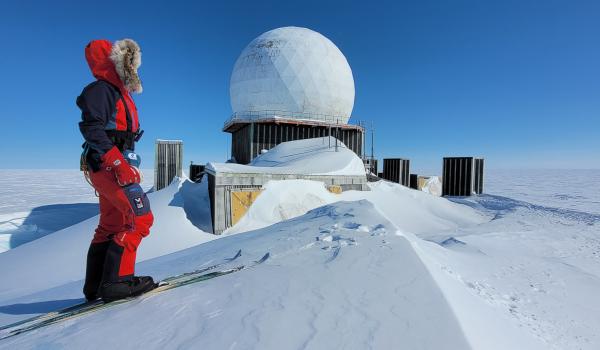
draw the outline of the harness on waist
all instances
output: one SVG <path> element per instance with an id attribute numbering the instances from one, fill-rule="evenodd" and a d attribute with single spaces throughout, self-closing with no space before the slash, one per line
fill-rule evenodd
<path id="1" fill-rule="evenodd" d="M 136 132 L 127 131 L 119 130 L 107 130 L 106 133 L 115 146 L 117 146 L 122 152 L 126 150 L 134 150 L 135 142 L 139 141 L 143 134 L 143 130 L 139 130 Z"/>

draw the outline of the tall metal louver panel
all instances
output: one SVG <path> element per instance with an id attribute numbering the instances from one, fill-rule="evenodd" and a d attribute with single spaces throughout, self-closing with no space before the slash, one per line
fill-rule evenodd
<path id="1" fill-rule="evenodd" d="M 484 160 L 483 158 L 474 158 L 474 182 L 473 189 L 474 193 L 479 194 L 483 194 Z"/>
<path id="2" fill-rule="evenodd" d="M 483 193 L 484 158 L 466 157 L 444 157 L 443 162 L 442 191 L 442 196 L 469 196 Z"/>
<path id="3" fill-rule="evenodd" d="M 363 153 L 364 127 L 357 125 L 343 125 L 318 123 L 309 120 L 285 119 L 280 116 L 271 116 L 266 112 L 256 115 L 256 120 L 252 121 L 234 118 L 227 122 L 223 130 L 232 134 L 231 142 L 231 155 L 235 162 L 241 164 L 248 164 L 264 150 L 269 150 L 283 142 L 312 138 L 318 138 L 331 136 L 337 139 L 361 158 Z M 335 143 L 330 144 L 334 148 Z"/>
<path id="4" fill-rule="evenodd" d="M 383 173 L 384 179 L 394 182 L 399 183 L 404 186 L 410 186 L 410 175 L 409 171 L 410 165 L 410 160 L 406 159 L 398 158 L 392 159 L 384 159 L 383 168 Z"/>
<path id="5" fill-rule="evenodd" d="M 175 177 L 182 177 L 183 149 L 183 142 L 178 140 L 156 140 L 155 149 L 155 162 L 154 185 L 155 189 L 159 190 L 168 186 Z"/>
<path id="6" fill-rule="evenodd" d="M 418 174 L 410 174 L 410 182 L 409 180 L 410 185 L 409 187 L 413 189 L 418 189 Z"/>

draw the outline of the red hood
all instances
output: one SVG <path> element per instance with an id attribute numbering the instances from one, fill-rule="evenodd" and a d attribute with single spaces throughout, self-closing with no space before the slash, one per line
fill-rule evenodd
<path id="1" fill-rule="evenodd" d="M 115 69 L 114 64 L 110 58 L 110 55 L 112 47 L 112 43 L 107 40 L 93 40 L 85 47 L 85 56 L 91 71 L 95 78 L 107 81 L 120 89 L 123 93 L 125 90 L 124 86 Z"/>

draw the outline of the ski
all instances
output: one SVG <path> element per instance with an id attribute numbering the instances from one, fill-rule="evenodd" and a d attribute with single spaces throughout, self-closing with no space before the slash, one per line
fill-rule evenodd
<path id="1" fill-rule="evenodd" d="M 81 309 L 89 309 L 104 303 L 100 300 L 96 300 L 94 301 L 81 303 L 62 309 L 33 317 L 0 327 L 0 332 L 4 330 L 32 322 L 40 322 L 46 319 L 52 318 L 60 314 L 69 313 Z M 173 281 L 190 276 L 200 274 L 217 269 L 238 259 L 242 254 L 241 248 L 233 257 L 225 258 L 222 262 L 178 275 L 167 277 L 158 283 Z"/>
<path id="2" fill-rule="evenodd" d="M 207 271 L 219 268 L 212 266 L 176 276 L 170 277 L 157 283 L 157 287 L 141 295 L 105 303 L 101 300 L 91 302 L 77 305 L 54 312 L 11 324 L 0 329 L 0 340 L 21 334 L 50 325 L 78 317 L 138 299 L 148 297 L 179 287 L 204 281 L 226 275 L 256 266 L 263 263 L 270 257 L 270 253 L 267 253 L 258 260 L 254 261 L 249 265 L 241 265 L 230 268 L 208 272 Z M 242 254 L 239 250 L 235 257 L 230 259 L 234 260 Z M 220 267 L 230 261 L 218 264 Z"/>
<path id="3" fill-rule="evenodd" d="M 200 274 L 206 272 L 217 269 L 239 258 L 242 254 L 241 248 L 234 256 L 230 258 L 226 258 L 225 261 L 213 265 L 189 272 L 184 273 L 179 275 L 168 277 L 162 280 L 161 282 L 166 282 L 175 280 L 189 276 L 194 275 Z"/>
<path id="4" fill-rule="evenodd" d="M 193 273 L 181 275 L 181 277 L 169 279 L 166 279 L 158 283 L 158 287 L 144 294 L 145 295 L 158 293 L 162 291 L 172 289 L 181 286 L 216 277 L 245 269 L 251 268 L 264 262 L 270 257 L 270 253 L 266 253 L 258 260 L 254 261 L 249 265 L 241 265 L 229 269 L 200 274 L 193 274 Z"/>

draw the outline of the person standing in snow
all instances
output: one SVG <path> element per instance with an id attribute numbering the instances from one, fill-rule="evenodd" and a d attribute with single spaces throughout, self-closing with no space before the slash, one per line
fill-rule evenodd
<path id="1" fill-rule="evenodd" d="M 141 51 L 136 41 L 125 39 L 113 43 L 106 40 L 93 40 L 85 47 L 85 57 L 93 75 L 97 80 L 85 87 L 76 102 L 83 114 L 79 127 L 85 141 L 82 156 L 82 168 L 99 196 L 100 219 L 88 251 L 85 283 L 82 291 L 89 302 L 100 298 L 107 302 L 141 294 L 156 287 L 151 276 L 134 276 L 136 251 L 142 239 L 148 235 L 153 222 L 153 217 L 147 197 L 139 184 L 142 179 L 139 169 L 139 157 L 134 151 L 135 143 L 141 135 L 136 106 L 130 94 L 143 92 L 137 70 L 141 63 Z"/>

